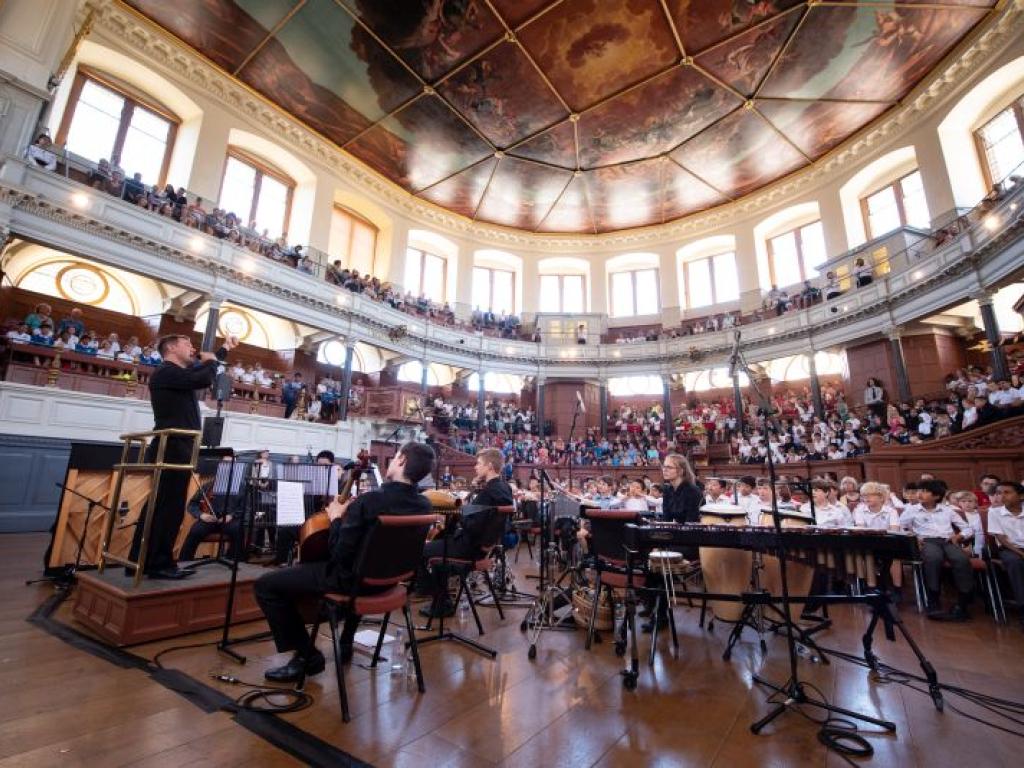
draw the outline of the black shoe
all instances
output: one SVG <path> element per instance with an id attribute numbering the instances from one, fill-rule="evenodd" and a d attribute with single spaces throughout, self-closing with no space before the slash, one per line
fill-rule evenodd
<path id="1" fill-rule="evenodd" d="M 265 680 L 283 683 L 297 682 L 303 675 L 310 676 L 318 674 L 324 671 L 326 663 L 323 654 L 315 650 L 305 657 L 295 654 L 287 664 L 266 670 L 264 674 Z"/>
<path id="2" fill-rule="evenodd" d="M 641 627 L 642 632 L 648 634 L 653 632 L 655 625 L 655 620 L 651 619 L 643 624 Z M 668 627 L 668 620 L 666 616 L 662 616 L 657 618 L 657 626 L 659 630 Z"/>
<path id="3" fill-rule="evenodd" d="M 181 580 L 194 575 L 194 571 L 181 569 L 174 567 L 151 571 L 147 571 L 145 575 L 148 579 L 159 580 Z"/>
<path id="4" fill-rule="evenodd" d="M 450 601 L 439 604 L 432 604 L 421 608 L 419 612 L 422 616 L 429 618 L 452 617 L 455 615 L 455 607 Z"/>

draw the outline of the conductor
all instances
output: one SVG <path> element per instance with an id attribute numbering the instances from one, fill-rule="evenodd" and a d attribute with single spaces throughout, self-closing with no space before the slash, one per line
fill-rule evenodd
<path id="1" fill-rule="evenodd" d="M 189 336 L 176 334 L 162 337 L 158 343 L 158 351 L 164 361 L 150 377 L 149 388 L 155 430 L 170 429 L 201 430 L 201 422 L 196 393 L 214 385 L 219 364 L 238 343 L 236 337 L 228 337 L 216 353 L 202 352 L 197 355 Z M 187 471 L 166 471 L 162 473 L 156 497 L 145 563 L 145 576 L 154 579 L 183 579 L 193 572 L 178 569 L 172 552 L 185 512 L 190 475 Z M 169 437 L 166 442 L 163 462 L 173 464 L 188 464 L 192 458 L 192 439 L 187 437 Z M 138 562 L 144 527 L 136 524 L 130 555 L 130 560 Z M 148 447 L 145 459 L 147 463 L 155 462 L 159 441 L 152 441 Z"/>

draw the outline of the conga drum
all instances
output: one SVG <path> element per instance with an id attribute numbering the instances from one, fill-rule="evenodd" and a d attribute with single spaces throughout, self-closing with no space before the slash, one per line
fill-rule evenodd
<path id="1" fill-rule="evenodd" d="M 739 595 L 749 590 L 752 567 L 752 552 L 745 550 L 710 547 L 699 547 L 699 554 L 705 587 L 708 592 Z M 724 525 L 741 527 L 747 524 L 746 510 L 736 505 L 713 503 L 702 506 L 700 521 L 702 525 Z M 713 612 L 714 618 L 733 623 L 739 620 L 743 612 L 743 602 L 709 600 L 708 604 Z"/>
<path id="2" fill-rule="evenodd" d="M 787 580 L 790 597 L 806 597 L 809 593 L 814 579 L 815 567 L 795 559 L 797 553 L 787 553 Z M 773 596 L 780 597 L 782 593 L 782 584 L 780 563 L 776 556 L 765 555 L 760 586 Z M 806 527 L 814 524 L 812 519 L 796 510 L 783 510 L 779 509 L 780 522 L 782 529 Z M 775 527 L 771 508 L 762 508 L 760 522 L 762 526 Z M 791 603 L 789 607 L 789 618 L 795 622 L 804 610 L 804 603 Z"/>

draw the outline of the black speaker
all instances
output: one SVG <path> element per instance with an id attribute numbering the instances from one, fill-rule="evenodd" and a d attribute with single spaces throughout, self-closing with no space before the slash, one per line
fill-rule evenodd
<path id="1" fill-rule="evenodd" d="M 204 418 L 203 422 L 202 437 L 202 445 L 205 447 L 215 447 L 220 445 L 222 439 L 224 424 L 224 417 L 218 417 L 210 416 Z"/>
<path id="2" fill-rule="evenodd" d="M 232 378 L 225 372 L 221 372 L 217 377 L 214 389 L 215 396 L 218 401 L 227 401 L 231 399 L 232 395 Z"/>

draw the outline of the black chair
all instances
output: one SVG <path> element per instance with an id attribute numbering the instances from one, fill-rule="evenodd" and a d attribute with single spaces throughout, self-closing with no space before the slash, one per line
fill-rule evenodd
<path id="1" fill-rule="evenodd" d="M 628 578 L 625 545 L 625 525 L 640 523 L 641 517 L 636 511 L 584 509 L 581 516 L 589 522 L 589 547 L 595 578 L 593 601 L 585 648 L 590 650 L 596 633 L 596 622 L 602 588 L 608 591 L 609 604 L 614 605 L 613 589 L 625 589 L 628 584 Z M 621 637 L 616 646 L 625 648 L 625 622 L 619 629 Z M 638 570 L 634 572 L 634 579 L 644 579 L 644 573 Z"/>
<path id="2" fill-rule="evenodd" d="M 407 589 L 403 583 L 413 579 L 422 557 L 423 543 L 435 520 L 435 515 L 386 515 L 378 518 L 367 534 L 356 560 L 354 586 L 350 593 L 327 593 L 322 596 L 310 637 L 315 643 L 322 615 L 326 614 L 331 630 L 336 675 L 343 720 L 349 722 L 350 716 L 341 658 L 340 635 L 338 628 L 339 618 L 347 611 L 360 615 L 383 615 L 380 632 L 370 667 L 377 666 L 391 612 L 402 609 L 415 669 L 418 689 L 422 694 L 425 690 L 414 626 L 409 605 Z M 304 683 L 304 675 L 297 684 L 297 689 L 302 690 Z M 395 653 L 405 650 L 396 648 Z"/>

